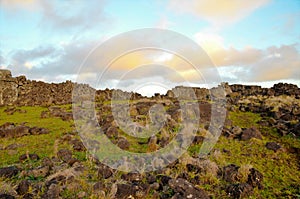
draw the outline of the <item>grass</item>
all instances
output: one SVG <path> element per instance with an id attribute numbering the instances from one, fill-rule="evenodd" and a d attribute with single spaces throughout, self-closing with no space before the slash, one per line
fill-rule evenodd
<path id="1" fill-rule="evenodd" d="M 265 186 L 263 190 L 254 189 L 254 195 L 249 198 L 299 198 L 300 188 L 300 173 L 299 166 L 296 155 L 283 150 L 276 152 L 267 149 L 264 145 L 268 142 L 278 142 L 285 149 L 292 147 L 300 148 L 300 144 L 299 139 L 289 136 L 280 136 L 275 128 L 259 126 L 258 122 L 263 119 L 259 114 L 248 112 L 230 112 L 228 117 L 234 125 L 244 128 L 248 128 L 254 126 L 260 130 L 264 136 L 263 140 L 256 139 L 252 139 L 248 141 L 240 141 L 236 139 L 231 139 L 221 136 L 215 146 L 208 158 L 216 163 L 221 168 L 231 163 L 240 166 L 239 174 L 242 183 L 247 180 L 248 169 L 252 167 L 260 171 L 264 177 L 263 185 Z M 48 109 L 45 107 L 34 106 L 36 107 L 20 107 L 21 111 L 25 109 L 26 113 L 21 113 L 17 112 L 12 115 L 7 115 L 4 111 L 7 107 L 0 107 L 0 125 L 9 122 L 20 124 L 24 123 L 28 126 L 32 127 L 34 126 L 46 128 L 51 132 L 49 134 L 24 136 L 19 138 L 4 138 L 0 139 L 0 146 L 4 147 L 15 143 L 22 145 L 15 150 L 1 150 L 0 157 L 0 167 L 18 163 L 20 155 L 27 153 L 34 153 L 38 154 L 40 158 L 54 156 L 60 148 L 72 148 L 67 142 L 59 142 L 60 139 L 65 133 L 74 131 L 73 121 L 64 121 L 60 118 L 53 117 L 42 119 L 40 117 L 41 112 Z M 214 195 L 215 198 L 220 198 L 227 197 L 224 188 L 227 184 L 222 178 L 218 178 L 208 173 L 204 174 L 199 174 L 202 183 L 196 185 Z M 119 130 L 119 135 L 126 138 L 131 143 L 129 151 L 139 153 L 146 153 L 148 149 L 148 138 L 135 138 Z M 88 174 L 95 177 L 95 173 L 86 152 L 73 152 L 73 156 L 82 162 L 88 169 Z M 90 188 L 93 182 L 99 180 L 94 178 L 86 179 L 87 174 L 82 177 L 79 184 L 88 194 L 92 192 Z M 185 171 L 186 167 L 180 164 L 170 169 L 170 176 L 178 176 L 180 172 Z M 62 198 L 76 197 L 80 190 L 72 191 L 65 190 L 62 194 Z M 191 145 L 188 150 L 189 155 L 197 155 L 202 145 Z M 33 166 L 39 165 L 42 161 L 27 161 L 22 166 L 28 169 Z M 168 129 L 171 135 L 176 134 L 179 130 L 178 126 L 173 129 Z M 67 110 L 71 110 L 71 105 L 63 105 Z M 191 179 L 194 174 L 189 173 Z M 170 196 L 174 193 L 170 189 Z M 113 178 L 118 178 L 117 173 Z M 10 179 L 14 182 L 18 179 Z M 228 152 L 223 152 L 225 148 Z M 120 158 L 117 153 L 116 158 Z M 204 133 L 199 132 L 199 135 Z"/>
<path id="2" fill-rule="evenodd" d="M 20 155 L 28 153 L 34 153 L 38 154 L 40 158 L 53 156 L 55 140 L 61 137 L 65 132 L 69 132 L 73 130 L 73 122 L 69 121 L 63 121 L 59 118 L 54 118 L 54 117 L 42 119 L 40 117 L 41 112 L 48 109 L 44 107 L 22 107 L 19 109 L 27 111 L 24 113 L 15 112 L 13 115 L 8 115 L 4 112 L 5 108 L 3 107 L 0 108 L 0 125 L 1 125 L 7 122 L 11 122 L 16 124 L 20 124 L 25 123 L 25 125 L 32 127 L 36 126 L 46 128 L 51 132 L 49 134 L 37 135 L 33 135 L 25 136 L 17 138 L 4 138 L 0 139 L 0 145 L 5 147 L 12 144 L 17 143 L 22 145 L 15 150 L 3 150 L 0 154 L 0 166 L 10 165 L 18 162 Z"/>
<path id="3" fill-rule="evenodd" d="M 262 119 L 260 115 L 250 112 L 230 112 L 229 114 L 229 118 L 233 123 L 233 125 L 239 126 L 241 128 L 248 128 L 254 126 L 258 126 L 257 122 L 261 120 Z"/>
<path id="4" fill-rule="evenodd" d="M 288 198 L 296 195 L 297 189 L 292 189 L 292 194 L 290 189 L 286 190 L 287 187 L 297 184 L 300 184 L 300 171 L 296 155 L 283 151 L 279 151 L 276 153 L 271 150 L 268 150 L 265 146 L 266 142 L 274 141 L 279 143 L 285 147 L 295 146 L 298 147 L 300 143 L 298 138 L 293 138 L 289 136 L 280 137 L 274 129 L 265 127 L 260 129 L 265 136 L 263 140 L 253 139 L 246 141 L 241 141 L 234 139 L 228 139 L 222 136 L 219 139 L 214 149 L 221 151 L 225 149 L 231 152 L 229 153 L 222 153 L 222 158 L 211 156 L 210 158 L 221 166 L 225 164 L 235 164 L 239 166 L 247 165 L 247 164 L 251 165 L 258 170 L 264 175 L 264 189 L 260 191 L 256 190 L 253 198 L 274 198 L 283 197 L 283 195 Z M 234 113 L 230 112 L 229 117 L 235 125 L 245 128 L 253 126 L 258 126 L 257 122 L 262 118 L 257 114 L 246 112 L 238 112 Z"/>

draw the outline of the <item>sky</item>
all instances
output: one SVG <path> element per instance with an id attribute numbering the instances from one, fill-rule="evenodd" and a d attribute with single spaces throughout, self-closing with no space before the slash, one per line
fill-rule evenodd
<path id="1" fill-rule="evenodd" d="M 261 85 L 265 87 L 269 87 L 278 82 L 285 82 L 300 85 L 300 22 L 300 0 L 253 0 L 249 1 L 239 0 L 191 0 L 187 1 L 175 0 L 88 0 L 0 0 L 0 68 L 12 70 L 13 76 L 25 75 L 29 79 L 41 80 L 48 82 L 61 82 L 68 80 L 88 83 L 97 88 L 118 88 L 140 92 L 148 95 L 152 92 L 163 92 L 177 85 L 204 86 L 213 83 L 217 84 L 223 82 Z M 187 39 L 167 39 L 159 41 L 161 46 L 175 46 L 180 53 L 174 52 L 167 49 L 140 49 L 120 56 L 115 54 L 129 45 L 146 43 L 152 38 L 139 36 L 142 40 L 128 37 L 104 50 L 98 48 L 103 48 L 108 41 L 114 40 L 129 31 L 139 30 L 146 28 L 156 28 L 179 34 Z M 189 53 L 189 41 L 200 46 L 199 56 L 195 55 L 192 59 L 209 58 L 212 64 L 208 67 L 197 66 L 197 71 L 182 55 Z M 102 60 L 108 60 L 114 57 L 114 62 L 109 66 Z"/>

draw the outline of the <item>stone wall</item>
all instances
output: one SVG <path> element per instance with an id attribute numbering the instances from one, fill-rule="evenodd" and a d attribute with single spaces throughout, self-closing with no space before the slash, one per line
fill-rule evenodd
<path id="1" fill-rule="evenodd" d="M 27 80 L 25 76 L 12 77 L 11 72 L 7 70 L 0 70 L 0 105 L 17 105 L 21 106 L 26 105 L 32 106 L 33 105 L 37 105 L 66 104 L 72 102 L 72 92 L 74 83 L 67 81 L 63 83 L 57 83 L 59 84 L 51 83 L 46 83 L 39 81 L 35 81 Z"/>
<path id="2" fill-rule="evenodd" d="M 18 98 L 18 86 L 16 78 L 12 78 L 11 72 L 8 70 L 0 70 L 0 105 L 5 104 L 11 104 L 15 103 Z"/>
<path id="3" fill-rule="evenodd" d="M 0 105 L 32 106 L 36 105 L 47 106 L 53 105 L 72 104 L 72 94 L 74 86 L 79 84 L 68 81 L 61 83 L 47 83 L 40 81 L 31 80 L 27 80 L 25 76 L 12 77 L 10 70 L 0 70 Z M 103 101 L 110 100 L 112 96 L 113 90 L 108 89 L 102 90 L 97 91 L 86 84 L 80 84 L 81 90 L 94 90 L 96 95 L 95 100 L 98 101 Z M 142 98 L 141 94 L 135 93 L 131 93 L 131 99 L 134 100 Z"/>
<path id="4" fill-rule="evenodd" d="M 0 105 L 13 105 L 22 106 L 26 105 L 28 106 L 37 105 L 48 106 L 54 104 L 58 105 L 63 104 L 68 104 L 72 103 L 72 94 L 75 83 L 68 81 L 61 83 L 47 83 L 39 81 L 35 81 L 27 80 L 25 76 L 12 77 L 10 70 L 0 70 Z M 259 86 L 251 86 L 235 84 L 236 85 L 228 85 L 228 83 L 222 83 L 221 85 L 225 90 L 227 97 L 227 101 L 232 104 L 235 104 L 242 96 L 262 95 L 266 96 L 289 95 L 293 95 L 296 99 L 300 99 L 300 90 L 296 85 L 290 84 L 279 83 L 270 88 L 263 88 Z M 211 99 L 213 89 L 192 87 L 198 100 L 201 101 L 206 101 Z M 107 89 L 95 91 L 95 100 L 100 102 L 103 101 L 110 100 L 114 90 Z M 154 99 L 172 99 L 176 98 L 174 94 L 175 88 L 177 91 L 181 89 L 181 96 L 184 96 L 185 91 L 183 86 L 178 86 L 173 89 L 168 91 L 166 95 L 155 94 Z M 130 93 L 132 101 L 133 100 L 145 98 L 137 93 Z M 89 89 L 93 89 L 87 85 L 80 85 Z"/>

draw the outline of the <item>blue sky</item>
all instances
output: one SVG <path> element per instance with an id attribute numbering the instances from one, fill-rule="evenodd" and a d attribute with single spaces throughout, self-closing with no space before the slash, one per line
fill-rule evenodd
<path id="1" fill-rule="evenodd" d="M 101 0 L 90 1 L 72 0 L 68 1 L 58 0 L 0 0 L 0 67 L 10 69 L 14 76 L 25 75 L 29 78 L 53 82 L 59 82 L 68 79 L 76 81 L 79 66 L 92 49 L 108 39 L 124 32 L 142 28 L 160 28 L 177 32 L 198 43 L 205 51 L 217 67 L 222 80 L 231 83 L 256 84 L 267 86 L 280 81 L 294 83 L 299 86 L 300 68 L 300 22 L 300 0 L 254 0 L 250 1 L 236 0 L 227 1 L 217 0 L 192 0 L 188 1 L 172 0 L 155 0 L 151 1 L 143 0 L 113 0 L 109 1 Z M 149 79 L 169 81 L 170 87 L 182 83 L 171 79 L 157 69 L 157 73 L 151 73 L 154 77 L 146 74 L 144 79 L 133 77 L 123 85 L 127 85 L 132 82 L 141 84 Z M 103 85 L 110 87 L 116 87 L 116 80 L 112 74 L 111 79 L 107 78 Z M 124 60 L 127 71 L 133 70 L 132 61 Z M 140 58 L 128 56 L 132 59 L 139 59 L 146 56 L 147 53 L 136 55 Z M 183 77 L 188 81 L 191 76 Z M 112 73 L 120 72 L 111 69 Z M 191 82 L 197 86 L 197 81 Z"/>

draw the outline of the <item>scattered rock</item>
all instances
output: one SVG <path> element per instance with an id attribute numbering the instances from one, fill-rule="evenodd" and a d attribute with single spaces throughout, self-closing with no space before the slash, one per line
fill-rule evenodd
<path id="1" fill-rule="evenodd" d="M 158 190 L 160 188 L 160 184 L 158 182 L 154 182 L 154 183 L 150 185 L 150 189 L 154 190 Z"/>
<path id="2" fill-rule="evenodd" d="M 202 199 L 209 199 L 209 197 L 207 193 L 203 190 L 194 186 L 194 185 L 190 183 L 186 180 L 179 178 L 177 179 L 170 179 L 168 183 L 171 189 L 173 189 L 175 193 L 177 193 L 176 199 L 177 198 L 184 198 L 197 199 L 201 198 Z"/>
<path id="3" fill-rule="evenodd" d="M 50 114 L 49 111 L 42 111 L 40 116 L 42 119 L 47 118 L 49 118 Z"/>
<path id="4" fill-rule="evenodd" d="M 40 159 L 38 155 L 36 154 L 23 154 L 19 157 L 19 161 L 22 162 L 24 162 L 26 160 L 31 160 L 35 161 Z"/>
<path id="5" fill-rule="evenodd" d="M 258 187 L 259 189 L 263 189 L 263 174 L 261 173 L 257 170 L 253 168 L 250 169 L 250 174 L 248 175 L 248 179 L 247 183 L 251 185 L 253 187 Z"/>
<path id="6" fill-rule="evenodd" d="M 85 198 L 87 195 L 87 193 L 83 191 L 81 191 L 77 194 L 77 198 L 82 199 L 80 198 Z"/>
<path id="7" fill-rule="evenodd" d="M 98 192 L 104 190 L 105 186 L 103 182 L 99 181 L 100 182 L 96 182 L 93 186 L 93 190 L 94 192 Z"/>
<path id="8" fill-rule="evenodd" d="M 246 183 L 241 183 L 237 184 L 232 184 L 227 187 L 226 192 L 228 193 L 229 197 L 232 197 L 236 199 L 245 198 L 251 196 L 253 193 L 253 187 L 250 185 Z"/>
<path id="9" fill-rule="evenodd" d="M 60 190 L 60 186 L 56 184 L 51 184 L 49 187 L 48 192 L 47 190 L 46 194 L 42 197 L 48 199 L 59 198 Z"/>
<path id="10" fill-rule="evenodd" d="M 39 167 L 31 170 L 27 172 L 27 176 L 31 176 L 35 178 L 44 177 L 46 177 L 49 173 L 49 167 L 45 166 L 46 167 Z"/>
<path id="11" fill-rule="evenodd" d="M 50 132 L 46 129 L 37 127 L 33 127 L 31 128 L 27 126 L 21 125 L 16 125 L 13 123 L 6 123 L 0 126 L 0 137 L 12 138 L 16 138 L 28 135 L 36 135 L 43 134 L 47 134 Z"/>
<path id="12" fill-rule="evenodd" d="M 0 168 L 0 177 L 3 177 L 10 178 L 18 174 L 19 170 L 16 166 L 8 166 L 10 167 L 6 167 Z"/>
<path id="13" fill-rule="evenodd" d="M 16 190 L 19 195 L 25 195 L 28 191 L 30 186 L 30 182 L 27 180 L 22 180 L 18 185 L 17 189 Z"/>
<path id="14" fill-rule="evenodd" d="M 262 139 L 262 136 L 260 131 L 254 127 L 250 127 L 252 128 L 248 128 L 242 131 L 241 136 L 241 140 L 246 141 L 246 140 L 250 140 L 252 138 Z"/>
<path id="15" fill-rule="evenodd" d="M 112 126 L 110 127 L 109 127 L 105 133 L 109 139 L 110 138 L 117 137 L 118 135 L 118 129 L 116 127 Z"/>
<path id="16" fill-rule="evenodd" d="M 62 149 L 57 152 L 57 157 L 63 161 L 67 163 L 70 161 L 71 161 L 72 157 L 72 152 L 70 150 L 66 149 Z"/>
<path id="17" fill-rule="evenodd" d="M 238 138 L 241 134 L 242 133 L 242 129 L 241 128 L 237 126 L 233 126 L 230 130 L 229 128 L 224 128 L 223 131 L 223 135 L 230 139 Z"/>
<path id="18" fill-rule="evenodd" d="M 5 109 L 4 112 L 8 114 L 6 115 L 12 115 L 16 112 L 22 113 L 26 113 L 26 111 L 24 110 L 18 109 L 20 108 L 13 107 L 9 107 Z"/>
<path id="19" fill-rule="evenodd" d="M 238 180 L 238 171 L 240 167 L 236 165 L 232 164 L 228 165 L 223 168 L 223 177 L 225 181 L 233 183 L 233 182 L 237 182 Z"/>
<path id="20" fill-rule="evenodd" d="M 137 182 L 141 181 L 143 177 L 142 176 L 140 173 L 128 173 L 124 174 L 120 177 L 123 179 L 129 182 Z"/>
<path id="21" fill-rule="evenodd" d="M 22 199 L 34 199 L 34 195 L 30 193 L 26 193 L 25 196 L 24 194 Z"/>
<path id="22" fill-rule="evenodd" d="M 200 144 L 204 141 L 205 137 L 197 135 L 194 137 L 193 144 Z"/>
<path id="23" fill-rule="evenodd" d="M 71 144 L 73 145 L 73 149 L 76 151 L 86 151 L 86 149 L 82 142 L 78 139 L 73 139 L 75 140 L 71 140 L 70 143 Z"/>
<path id="24" fill-rule="evenodd" d="M 296 136 L 300 137 L 300 122 L 298 123 L 294 126 L 293 131 Z"/>
<path id="25" fill-rule="evenodd" d="M 132 199 L 133 197 L 134 196 L 136 191 L 133 186 L 126 184 L 117 184 L 116 187 L 117 185 L 117 190 L 114 197 L 120 199 L 127 199 L 131 197 Z"/>
<path id="26" fill-rule="evenodd" d="M 42 161 L 42 166 L 49 166 L 47 167 L 52 168 L 54 164 L 53 163 L 51 159 L 47 157 L 45 157 Z"/>
<path id="27" fill-rule="evenodd" d="M 31 135 L 35 135 L 48 134 L 49 132 L 50 131 L 44 128 L 36 127 L 31 127 L 29 131 Z"/>
<path id="28" fill-rule="evenodd" d="M 122 138 L 119 138 L 117 145 L 122 149 L 124 150 L 128 150 L 130 146 L 130 144 L 126 138 L 120 137 Z"/>
<path id="29" fill-rule="evenodd" d="M 113 172 L 112 171 L 110 167 L 109 169 L 109 167 L 105 165 L 101 165 L 98 169 L 98 178 L 101 179 L 106 179 L 112 176 Z"/>
<path id="30" fill-rule="evenodd" d="M 270 150 L 274 150 L 272 151 L 276 152 L 282 147 L 280 145 L 275 142 L 267 142 L 266 144 L 266 148 Z"/>
<path id="31" fill-rule="evenodd" d="M 11 195 L 7 194 L 0 194 L 0 199 L 15 199 L 15 197 Z"/>
<path id="32" fill-rule="evenodd" d="M 20 126 L 16 126 L 14 130 L 15 135 L 13 136 L 16 137 L 20 137 L 25 136 L 30 134 L 30 127 L 25 126 L 21 125 Z"/>
<path id="33" fill-rule="evenodd" d="M 169 181 L 169 180 L 173 179 L 171 177 L 164 175 L 160 175 L 162 176 L 158 176 L 158 180 L 160 181 L 161 186 L 165 186 L 168 185 Z"/>
<path id="34" fill-rule="evenodd" d="M 157 146 L 158 139 L 156 135 L 153 135 L 149 138 L 148 143 L 148 152 L 153 152 L 157 150 L 158 148 L 158 144 Z"/>

